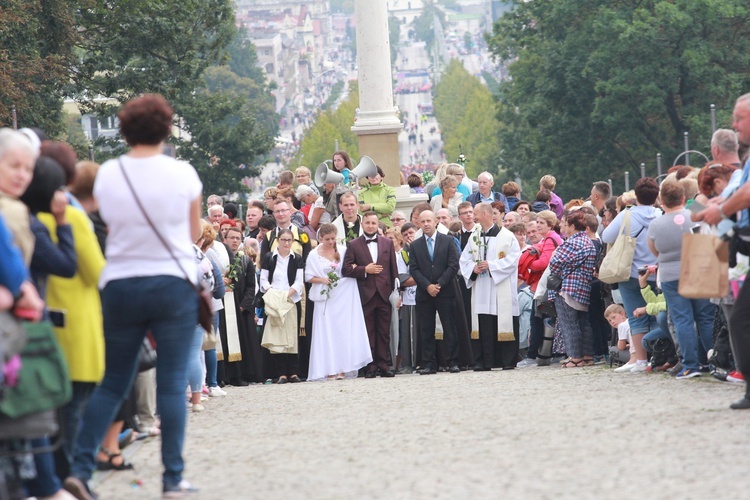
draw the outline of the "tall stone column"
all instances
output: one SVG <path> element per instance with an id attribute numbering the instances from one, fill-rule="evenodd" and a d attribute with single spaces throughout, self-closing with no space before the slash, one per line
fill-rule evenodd
<path id="1" fill-rule="evenodd" d="M 386 183 L 392 186 L 398 186 L 400 169 L 398 135 L 402 128 L 397 109 L 394 105 L 392 83 L 387 5 L 385 0 L 355 0 L 357 48 L 358 80 L 360 103 L 352 130 L 359 136 L 359 154 L 370 156 L 386 173 Z"/>

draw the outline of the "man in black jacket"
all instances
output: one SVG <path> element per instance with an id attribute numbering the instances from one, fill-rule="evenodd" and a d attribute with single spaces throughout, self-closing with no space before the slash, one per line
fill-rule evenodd
<path id="1" fill-rule="evenodd" d="M 434 213 L 428 210 L 419 214 L 423 235 L 412 243 L 409 255 L 410 274 L 417 283 L 416 299 L 422 352 L 420 375 L 433 374 L 437 373 L 435 331 L 435 314 L 439 314 L 442 325 L 448 366 L 451 373 L 458 373 L 458 346 L 454 312 L 456 288 L 455 277 L 459 268 L 459 254 L 455 239 L 436 231 L 437 223 Z"/>

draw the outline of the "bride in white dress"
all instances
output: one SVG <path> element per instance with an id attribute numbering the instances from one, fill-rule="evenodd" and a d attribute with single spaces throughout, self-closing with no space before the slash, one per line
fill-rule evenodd
<path id="1" fill-rule="evenodd" d="M 357 376 L 357 371 L 372 361 L 371 352 L 356 279 L 341 277 L 341 267 L 346 247 L 336 245 L 337 229 L 333 224 L 322 224 L 318 232 L 319 245 L 308 255 L 305 272 L 305 280 L 312 284 L 309 296 L 310 300 L 315 302 L 314 311 L 308 380 L 340 379 Z M 329 272 L 334 272 L 339 278 L 332 288 Z"/>

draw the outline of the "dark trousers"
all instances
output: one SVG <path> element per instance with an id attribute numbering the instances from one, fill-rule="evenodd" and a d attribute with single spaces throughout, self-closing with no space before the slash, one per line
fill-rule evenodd
<path id="1" fill-rule="evenodd" d="M 390 357 L 390 327 L 392 306 L 389 301 L 383 299 L 379 294 L 375 294 L 370 300 L 363 304 L 363 310 L 373 361 L 365 367 L 367 372 L 371 372 L 379 369 L 382 371 L 388 371 L 391 364 Z"/>
<path id="2" fill-rule="evenodd" d="M 418 321 L 420 332 L 422 368 L 437 369 L 436 355 L 435 324 L 435 314 L 439 314 L 443 329 L 443 340 L 445 344 L 446 362 L 449 367 L 458 364 L 458 346 L 454 313 L 455 297 L 447 298 L 433 298 L 423 301 L 417 300 Z"/>
<path id="3" fill-rule="evenodd" d="M 609 343 L 611 335 L 611 328 L 604 315 L 605 306 L 601 291 L 601 287 L 602 283 L 598 280 L 594 280 L 591 285 L 590 302 L 588 316 L 593 335 L 593 354 L 599 356 L 608 354 L 609 350 Z"/>
<path id="4" fill-rule="evenodd" d="M 544 336 L 544 329 L 543 318 L 532 313 L 531 317 L 530 328 L 529 345 L 527 354 L 527 358 L 532 359 L 536 359 L 538 355 L 538 351 L 542 344 Z"/>
<path id="5" fill-rule="evenodd" d="M 514 340 L 499 342 L 497 339 L 497 332 L 498 328 L 497 316 L 494 315 L 478 314 L 479 332 L 479 339 L 472 340 L 472 351 L 474 354 L 474 360 L 475 366 L 486 368 L 500 367 L 505 368 L 511 368 L 517 365 L 519 353 L 519 320 L 518 316 L 513 316 L 512 322 L 513 326 Z"/>
<path id="6" fill-rule="evenodd" d="M 746 380 L 750 382 L 750 286 L 743 285 L 735 302 L 729 321 L 729 331 L 736 368 L 744 375 Z"/>
<path id="7" fill-rule="evenodd" d="M 299 375 L 299 354 L 271 354 L 272 359 L 275 361 L 277 374 L 280 377 L 284 376 Z"/>

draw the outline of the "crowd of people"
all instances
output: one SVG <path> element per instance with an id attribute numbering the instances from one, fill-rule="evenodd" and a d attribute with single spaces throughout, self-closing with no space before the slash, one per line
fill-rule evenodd
<path id="1" fill-rule="evenodd" d="M 750 185 L 739 144 L 750 144 L 750 93 L 736 101 L 733 130 L 718 129 L 712 139 L 712 161 L 702 168 L 674 167 L 663 181 L 641 177 L 632 190 L 615 197 L 608 182 L 596 181 L 582 198 L 563 201 L 557 193 L 555 176 L 543 175 L 534 194 L 527 197 L 515 181 L 496 188 L 493 174 L 481 171 L 474 182 L 459 164 L 440 164 L 431 183 L 409 187 L 429 197 L 406 213 L 397 210 L 395 194 L 379 165 L 366 179 L 316 186 L 307 167 L 281 172 L 278 183 L 240 213 L 237 206 L 212 193 L 204 199 L 201 182 L 192 166 L 161 153 L 172 125 L 172 107 L 159 95 L 146 95 L 128 102 L 119 113 L 120 130 L 131 151 L 101 165 L 77 161 L 69 145 L 47 140 L 40 131 L 0 129 L 0 313 L 25 319 L 51 321 L 69 368 L 73 396 L 62 409 L 60 450 L 35 453 L 29 474 L 29 450 L 49 446 L 49 435 L 1 440 L 0 473 L 6 490 L 42 498 L 96 498 L 88 484 L 94 470 L 132 469 L 119 450 L 136 439 L 161 435 L 164 498 L 178 498 L 195 491 L 182 477 L 186 412 L 210 411 L 210 399 L 229 396 L 224 387 L 367 378 L 550 366 L 553 360 L 567 370 L 608 362 L 616 373 L 668 372 L 681 381 L 708 373 L 731 382 L 744 382 L 749 362 L 747 290 L 742 286 L 748 267 L 745 227 L 750 226 Z M 734 234 L 727 290 L 713 299 L 685 297 L 680 288 L 683 236 L 698 231 L 720 233 L 728 226 Z M 24 357 L 4 330 L 0 345 L 0 386 L 13 387 Z M 632 261 L 620 262 L 622 278 L 609 280 L 608 252 L 623 240 L 632 244 Z M 338 150 L 332 157 L 332 169 L 345 175 L 353 169 L 347 152 Z M 750 393 L 730 407 L 750 409 Z"/>

